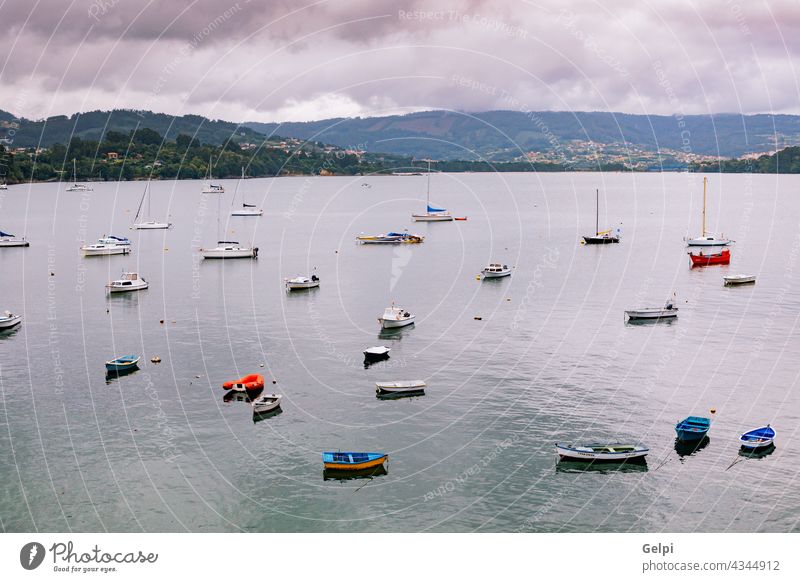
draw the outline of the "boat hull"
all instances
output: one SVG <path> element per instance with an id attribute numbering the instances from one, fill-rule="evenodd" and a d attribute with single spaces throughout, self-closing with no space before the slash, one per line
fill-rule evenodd
<path id="1" fill-rule="evenodd" d="M 687 246 L 702 247 L 727 246 L 731 241 L 724 239 L 717 239 L 699 238 L 694 239 L 689 239 L 686 241 Z"/>
<path id="2" fill-rule="evenodd" d="M 453 221 L 454 219 L 451 215 L 447 214 L 434 214 L 423 214 L 419 215 L 415 214 L 412 214 L 412 219 L 416 222 L 436 222 Z"/>
<path id="3" fill-rule="evenodd" d="M 388 454 L 369 454 L 370 458 L 361 462 L 342 462 L 336 461 L 333 453 L 323 453 L 323 460 L 325 471 L 342 471 L 344 472 L 357 471 L 379 467 L 384 465 L 388 459 Z M 336 453 L 336 455 L 341 455 L 341 453 Z"/>
<path id="4" fill-rule="evenodd" d="M 10 329 L 20 324 L 22 319 L 20 315 L 16 315 L 11 317 L 4 317 L 0 318 L 0 330 Z"/>
<path id="5" fill-rule="evenodd" d="M 297 282 L 287 281 L 286 285 L 289 290 L 303 290 L 308 289 L 315 288 L 319 287 L 320 283 L 319 281 Z"/>
<path id="6" fill-rule="evenodd" d="M 730 251 L 726 250 L 720 253 L 707 255 L 700 254 L 696 255 L 688 252 L 693 267 L 715 265 L 725 265 L 730 263 Z"/>
<path id="7" fill-rule="evenodd" d="M 129 361 L 121 361 L 115 360 L 107 361 L 105 365 L 107 372 L 111 372 L 115 373 L 124 372 L 137 369 L 140 358 L 139 356 L 133 360 Z"/>
<path id="8" fill-rule="evenodd" d="M 655 320 L 676 318 L 678 314 L 678 308 L 668 310 L 666 309 L 646 309 L 625 311 L 625 313 L 630 320 Z"/>
<path id="9" fill-rule="evenodd" d="M 619 243 L 620 241 L 619 237 L 588 236 L 584 236 L 583 239 L 585 244 L 590 245 Z"/>
<path id="10" fill-rule="evenodd" d="M 22 239 L 0 239 L 0 247 L 26 247 L 30 246 L 29 241 Z"/>
<path id="11" fill-rule="evenodd" d="M 129 254 L 131 251 L 130 247 L 126 246 L 118 246 L 114 247 L 98 248 L 81 247 L 84 256 L 106 256 L 123 254 L 121 255 Z"/>
<path id="12" fill-rule="evenodd" d="M 560 459 L 572 461 L 595 462 L 622 462 L 634 460 L 643 460 L 649 452 L 648 448 L 641 446 L 637 446 L 614 444 L 603 445 L 601 451 L 591 450 L 594 445 L 588 445 L 581 447 L 568 446 L 564 444 L 556 443 L 556 451 Z M 615 446 L 625 450 L 614 450 Z"/>
<path id="13" fill-rule="evenodd" d="M 422 381 L 414 381 L 412 382 L 376 382 L 376 393 L 381 394 L 400 394 L 423 393 L 426 387 L 426 383 Z"/>
<path id="14" fill-rule="evenodd" d="M 230 213 L 231 216 L 242 217 L 257 217 L 263 215 L 263 210 L 255 210 L 251 211 L 247 210 L 235 210 Z"/>
<path id="15" fill-rule="evenodd" d="M 406 319 L 398 320 L 390 320 L 381 318 L 380 320 L 382 329 L 392 329 L 404 327 L 413 324 L 416 317 L 412 316 Z"/>
<path id="16" fill-rule="evenodd" d="M 171 223 L 151 222 L 146 222 L 142 223 L 137 223 L 133 224 L 131 228 L 135 230 L 140 230 L 163 229 L 167 229 L 171 228 L 172 224 Z"/>
<path id="17" fill-rule="evenodd" d="M 146 289 L 149 287 L 149 283 L 145 282 L 145 283 L 138 285 L 125 286 L 115 285 L 107 285 L 108 293 L 120 293 L 138 291 Z"/>
<path id="18" fill-rule="evenodd" d="M 257 249 L 239 248 L 241 249 L 201 249 L 201 253 L 204 259 L 230 259 L 253 258 L 257 258 Z"/>
<path id="19" fill-rule="evenodd" d="M 751 276 L 729 276 L 723 277 L 725 287 L 726 286 L 733 286 L 751 284 L 755 284 L 756 280 L 756 276 L 755 275 Z"/>
<path id="20" fill-rule="evenodd" d="M 491 279 L 509 277 L 512 273 L 510 269 L 509 270 L 500 272 L 490 272 L 483 269 L 482 274 L 484 279 Z"/>
<path id="21" fill-rule="evenodd" d="M 749 431 L 741 435 L 739 441 L 742 448 L 752 450 L 767 448 L 773 445 L 776 434 L 774 430 L 771 427 L 767 426 Z"/>
<path id="22" fill-rule="evenodd" d="M 272 412 L 278 409 L 281 403 L 281 396 L 276 394 L 270 394 L 265 397 L 263 395 L 253 402 L 253 410 L 254 414 L 264 414 Z M 266 401 L 261 401 L 261 398 L 266 398 Z"/>

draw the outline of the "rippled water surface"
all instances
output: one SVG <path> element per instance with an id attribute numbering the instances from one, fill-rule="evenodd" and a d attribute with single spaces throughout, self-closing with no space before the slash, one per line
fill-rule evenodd
<path id="1" fill-rule="evenodd" d="M 287 178 L 244 182 L 247 198 L 264 206 L 264 217 L 223 220 L 225 238 L 253 242 L 260 248 L 258 261 L 199 261 L 196 249 L 217 239 L 217 198 L 201 194 L 198 181 L 152 183 L 154 217 L 170 216 L 176 227 L 168 231 L 128 231 L 142 191 L 142 183 L 96 184 L 93 193 L 68 193 L 54 184 L 14 186 L 0 194 L 0 229 L 29 237 L 28 249 L 0 249 L 0 307 L 24 314 L 23 326 L 0 336 L 0 525 L 3 530 L 148 531 L 799 531 L 798 473 L 800 262 L 800 177 L 727 175 L 710 179 L 709 225 L 736 240 L 732 265 L 691 270 L 682 237 L 699 232 L 703 178 L 695 174 L 576 174 L 434 175 L 432 201 L 470 219 L 462 223 L 414 224 L 409 215 L 424 206 L 425 177 Z M 651 446 L 648 466 L 622 471 L 556 464 L 553 443 L 606 438 L 640 441 Z M 284 397 L 282 413 L 255 423 L 247 402 L 223 400 L 222 382 L 250 372 L 264 373 Z M 370 480 L 323 480 L 321 450 L 382 450 L 391 454 L 387 474 Z M 689 414 L 707 415 L 716 409 L 707 447 L 682 458 L 675 449 L 673 424 Z M 776 451 L 760 459 L 738 456 L 737 434 L 768 422 L 778 430 Z M 623 310 L 662 303 L 675 291 L 681 316 L 671 324 L 625 325 Z M 128 257 L 81 258 L 78 246 L 105 233 L 132 236 L 134 253 Z M 406 229 L 427 236 L 423 245 L 392 247 L 356 246 L 357 233 Z M 423 398 L 377 400 L 375 380 L 425 379 L 429 387 Z M 594 230 L 594 188 L 601 190 L 600 223 L 622 228 L 621 245 L 581 247 L 579 237 Z M 377 317 L 393 300 L 418 315 L 416 325 L 392 336 L 379 336 Z M 151 284 L 150 290 L 124 297 L 106 297 L 103 285 L 125 268 L 138 269 Z M 127 352 L 144 355 L 141 371 L 106 382 L 103 361 Z M 282 279 L 315 269 L 323 282 L 320 289 L 289 295 Z M 478 282 L 475 275 L 491 260 L 515 266 L 511 279 Z M 361 351 L 381 343 L 393 349 L 388 362 L 364 369 Z M 742 271 L 759 275 L 755 286 L 724 288 L 721 276 Z M 220 206 L 227 215 L 234 182 Z"/>

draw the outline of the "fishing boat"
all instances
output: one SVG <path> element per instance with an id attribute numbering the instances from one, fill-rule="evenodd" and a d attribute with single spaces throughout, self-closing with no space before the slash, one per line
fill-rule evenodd
<path id="1" fill-rule="evenodd" d="M 108 372 L 125 372 L 138 368 L 138 363 L 141 357 L 133 354 L 115 358 L 106 362 L 105 367 Z"/>
<path id="2" fill-rule="evenodd" d="M 22 317 L 11 312 L 12 311 L 5 310 L 0 316 L 0 330 L 5 330 L 10 329 L 20 324 L 22 320 Z"/>
<path id="3" fill-rule="evenodd" d="M 511 268 L 506 265 L 497 263 L 490 263 L 481 271 L 484 279 L 500 278 L 510 276 L 512 272 Z"/>
<path id="4" fill-rule="evenodd" d="M 636 459 L 643 460 L 649 452 L 648 448 L 640 444 L 620 443 L 592 443 L 580 445 L 569 445 L 561 443 L 555 443 L 556 451 L 560 459 L 571 461 L 600 462 L 622 462 Z"/>
<path id="5" fill-rule="evenodd" d="M 99 242 L 93 244 L 80 246 L 80 248 L 84 256 L 104 256 L 121 254 L 123 255 L 128 254 L 132 251 L 129 245 L 121 245 L 114 243 L 103 243 Z"/>
<path id="6" fill-rule="evenodd" d="M 98 239 L 98 243 L 107 244 L 114 244 L 124 246 L 130 246 L 131 244 L 130 240 L 125 237 L 120 237 L 112 235 L 108 235 Z"/>
<path id="7" fill-rule="evenodd" d="M 320 279 L 314 274 L 310 277 L 300 276 L 290 279 L 285 279 L 285 283 L 288 290 L 301 290 L 319 287 L 320 283 Z"/>
<path id="8" fill-rule="evenodd" d="M 733 242 L 723 237 L 725 236 L 718 237 L 713 234 L 706 231 L 706 218 L 707 196 L 707 178 L 703 177 L 703 201 L 702 224 L 702 236 L 685 240 L 688 246 L 725 246 Z"/>
<path id="9" fill-rule="evenodd" d="M 392 306 L 386 308 L 382 316 L 377 318 L 383 329 L 397 328 L 406 326 L 414 323 L 415 316 L 406 310 Z"/>
<path id="10" fill-rule="evenodd" d="M 711 422 L 709 418 L 703 417 L 690 416 L 685 419 L 678 422 L 675 427 L 678 440 L 683 441 L 697 441 L 703 439 L 709 431 Z"/>
<path id="11" fill-rule="evenodd" d="M 429 159 L 428 163 L 427 182 L 426 205 L 426 212 L 423 214 L 412 214 L 412 219 L 417 222 L 431 222 L 452 221 L 453 219 L 452 215 L 445 209 L 441 208 L 432 207 L 430 203 L 430 190 L 431 164 Z"/>
<path id="12" fill-rule="evenodd" d="M 172 227 L 172 223 L 157 221 L 151 218 L 151 197 L 149 193 L 149 188 L 150 182 L 148 181 L 145 186 L 145 188 L 131 229 L 143 230 L 156 229 L 168 229 Z M 144 207 L 145 199 L 147 203 L 145 216 L 141 214 Z M 140 221 L 140 215 L 142 218 Z"/>
<path id="13" fill-rule="evenodd" d="M 322 457 L 325 469 L 331 471 L 356 471 L 366 469 L 376 468 L 384 465 L 388 459 L 388 454 L 384 453 L 362 452 L 323 452 Z"/>
<path id="14" fill-rule="evenodd" d="M 262 390 L 265 384 L 263 376 L 259 374 L 248 374 L 241 378 L 229 381 L 223 383 L 222 387 L 226 390 L 231 390 L 241 392 Z"/>
<path id="15" fill-rule="evenodd" d="M 127 292 L 137 291 L 149 288 L 149 283 L 138 275 L 136 272 L 127 272 L 123 271 L 121 278 L 117 280 L 110 281 L 106 286 L 110 293 Z"/>
<path id="16" fill-rule="evenodd" d="M 76 160 L 77 159 L 73 158 L 73 184 L 67 187 L 65 191 L 72 192 L 83 192 L 92 191 L 92 188 L 86 184 L 78 182 L 76 172 Z"/>
<path id="17" fill-rule="evenodd" d="M 756 449 L 772 446 L 776 435 L 775 431 L 768 423 L 768 425 L 748 431 L 742 434 L 739 439 L 741 447 L 747 449 Z"/>
<path id="18" fill-rule="evenodd" d="M 212 169 L 212 157 L 210 157 L 206 179 L 203 185 L 202 192 L 204 194 L 224 194 L 225 190 L 223 186 L 218 184 L 213 184 Z"/>
<path id="19" fill-rule="evenodd" d="M 365 358 L 365 362 L 374 362 L 389 358 L 389 353 L 391 349 L 385 346 L 376 346 L 365 349 L 363 353 Z"/>
<path id="20" fill-rule="evenodd" d="M 677 317 L 679 308 L 675 307 L 672 300 L 668 300 L 663 308 L 644 308 L 633 310 L 627 310 L 625 313 L 629 320 L 657 320 L 675 318 Z"/>
<path id="21" fill-rule="evenodd" d="M 401 243 L 415 244 L 422 243 L 426 237 L 405 232 L 402 233 L 394 232 L 377 235 L 360 235 L 355 238 L 360 244 L 403 244 Z"/>
<path id="22" fill-rule="evenodd" d="M 718 253 L 704 254 L 702 251 L 696 255 L 690 252 L 688 253 L 693 267 L 716 265 L 720 264 L 725 265 L 730 263 L 730 250 L 726 249 Z"/>
<path id="23" fill-rule="evenodd" d="M 262 394 L 252 401 L 253 414 L 266 414 L 274 411 L 280 407 L 282 396 L 278 394 Z"/>
<path id="24" fill-rule="evenodd" d="M 393 382 L 380 381 L 375 383 L 376 387 L 376 392 L 379 394 L 404 394 L 423 393 L 426 387 L 426 383 L 421 380 L 414 380 L 412 381 L 391 381 Z"/>
<path id="25" fill-rule="evenodd" d="M 241 208 L 234 208 L 230 213 L 231 216 L 244 217 L 249 217 L 262 216 L 264 210 L 257 208 L 255 204 L 249 204 L 245 202 L 243 193 L 242 198 L 242 204 Z M 242 172 L 241 177 L 237 183 L 231 203 L 232 208 L 237 197 L 237 195 L 241 181 L 244 180 L 244 167 L 242 167 Z"/>
<path id="26" fill-rule="evenodd" d="M 29 242 L 23 237 L 19 238 L 13 234 L 0 231 L 0 247 L 29 247 Z"/>
<path id="27" fill-rule="evenodd" d="M 599 231 L 599 189 L 596 189 L 596 224 L 595 235 L 591 236 L 584 236 L 583 239 L 584 244 L 603 244 L 620 243 L 620 233 L 618 228 L 613 235 L 611 229 L 604 231 Z"/>
<path id="28" fill-rule="evenodd" d="M 756 275 L 737 274 L 739 275 L 725 276 L 723 278 L 725 286 L 733 286 L 749 284 L 754 284 L 756 281 Z"/>

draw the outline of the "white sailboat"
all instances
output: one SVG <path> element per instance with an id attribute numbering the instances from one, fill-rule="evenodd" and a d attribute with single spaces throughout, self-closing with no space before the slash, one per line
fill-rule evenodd
<path id="1" fill-rule="evenodd" d="M 149 180 L 146 185 L 131 229 L 135 229 L 139 230 L 146 229 L 168 229 L 172 227 L 172 223 L 166 222 L 160 222 L 151 218 L 151 213 L 149 187 Z M 144 205 L 145 199 L 147 200 L 146 215 L 142 215 L 142 210 Z M 143 218 L 140 220 L 140 215 Z"/>
<path id="2" fill-rule="evenodd" d="M 427 186 L 426 203 L 426 212 L 423 214 L 412 214 L 412 220 L 419 222 L 453 221 L 453 217 L 446 209 L 433 207 L 430 204 L 430 179 L 431 173 L 430 160 L 428 160 Z"/>
<path id="3" fill-rule="evenodd" d="M 218 184 L 213 184 L 212 169 L 212 157 L 210 157 L 207 175 L 203 186 L 202 193 L 207 194 L 224 194 L 225 190 L 223 186 Z"/>
<path id="4" fill-rule="evenodd" d="M 76 167 L 76 160 L 77 159 L 73 158 L 73 184 L 67 187 L 65 191 L 72 192 L 84 192 L 91 191 L 93 190 L 89 185 L 77 182 Z"/>
<path id="5" fill-rule="evenodd" d="M 20 238 L 13 234 L 4 232 L 0 230 L 0 247 L 29 247 L 29 242 L 23 237 Z"/>
<path id="6" fill-rule="evenodd" d="M 244 193 L 242 199 L 242 208 L 233 208 L 230 214 L 232 216 L 260 216 L 263 214 L 263 210 L 259 208 L 256 208 L 256 205 L 246 203 L 244 199 Z M 236 200 L 236 196 L 238 192 L 241 181 L 244 179 L 244 167 L 242 167 L 242 173 L 241 177 L 237 183 L 231 204 L 233 206 Z"/>
<path id="7" fill-rule="evenodd" d="M 686 240 L 688 246 L 725 246 L 733 242 L 723 237 L 724 235 L 718 238 L 714 234 L 706 232 L 706 216 L 707 194 L 707 178 L 703 177 L 703 202 L 702 225 L 702 236 Z"/>
<path id="8" fill-rule="evenodd" d="M 208 248 L 200 248 L 200 254 L 205 259 L 226 259 L 249 258 L 257 258 L 258 254 L 258 247 L 251 247 L 241 244 L 237 241 L 231 241 L 219 240 L 216 247 Z M 221 197 L 218 197 L 217 227 L 218 237 L 220 232 Z"/>

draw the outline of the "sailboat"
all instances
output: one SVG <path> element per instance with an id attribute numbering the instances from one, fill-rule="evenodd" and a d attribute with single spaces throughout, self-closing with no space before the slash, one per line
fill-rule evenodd
<path id="1" fill-rule="evenodd" d="M 233 209 L 230 214 L 232 216 L 260 216 L 264 213 L 262 209 L 258 208 L 253 204 L 249 204 L 244 201 L 244 193 L 242 199 L 242 207 Z M 240 183 L 244 178 L 244 167 L 242 167 L 242 174 L 240 179 L 237 184 L 231 204 L 232 208 L 236 199 L 236 195 L 238 192 Z"/>
<path id="2" fill-rule="evenodd" d="M 170 229 L 173 223 L 165 222 L 154 221 L 151 217 L 149 187 L 149 180 L 146 185 L 131 229 Z M 140 221 L 140 218 L 145 200 L 147 200 L 147 208 L 146 219 L 144 215 Z"/>
<path id="3" fill-rule="evenodd" d="M 73 158 L 73 184 L 67 187 L 65 191 L 72 192 L 81 192 L 92 191 L 93 189 L 89 186 L 83 183 L 77 183 L 76 166 L 76 160 L 77 159 Z"/>
<path id="4" fill-rule="evenodd" d="M 583 240 L 585 244 L 603 244 L 620 243 L 620 233 L 618 228 L 613 235 L 611 229 L 603 231 L 599 231 L 599 188 L 596 191 L 596 227 L 594 236 L 584 236 Z"/>
<path id="5" fill-rule="evenodd" d="M 430 204 L 430 185 L 431 167 L 430 160 L 428 160 L 427 186 L 426 203 L 426 214 L 412 214 L 412 220 L 417 221 L 431 222 L 438 221 L 452 221 L 453 219 L 452 215 L 445 209 L 433 207 Z"/>
<path id="6" fill-rule="evenodd" d="M 201 248 L 200 253 L 204 259 L 225 259 L 248 258 L 257 258 L 258 254 L 258 248 L 240 244 L 238 241 L 231 241 L 219 240 L 216 247 L 210 248 Z M 218 197 L 217 222 L 217 226 L 218 238 L 220 233 L 221 197 Z"/>
<path id="7" fill-rule="evenodd" d="M 707 194 L 707 177 L 704 177 L 703 182 L 703 202 L 702 225 L 702 236 L 686 240 L 688 246 L 724 246 L 729 244 L 733 241 L 724 238 L 724 234 L 722 237 L 718 238 L 711 233 L 706 233 L 706 216 Z"/>
<path id="8" fill-rule="evenodd" d="M 202 193 L 207 194 L 211 194 L 215 193 L 222 194 L 226 192 L 223 186 L 218 184 L 214 184 L 212 174 L 212 157 L 210 157 L 207 175 L 203 186 Z"/>

